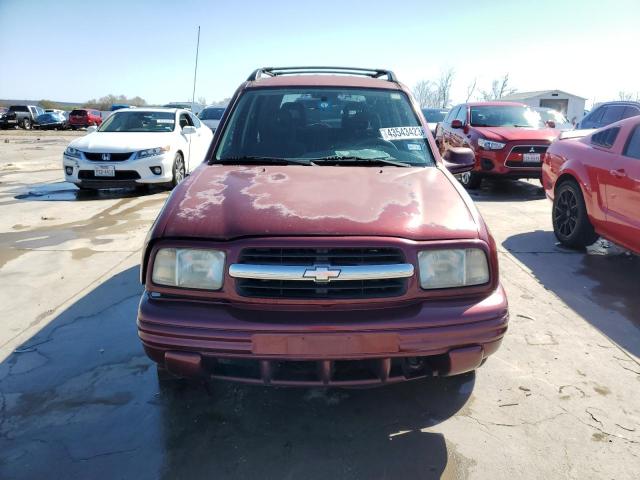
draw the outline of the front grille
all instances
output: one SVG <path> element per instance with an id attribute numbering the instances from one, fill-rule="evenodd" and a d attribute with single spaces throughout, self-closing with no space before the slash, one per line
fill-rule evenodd
<path id="1" fill-rule="evenodd" d="M 89 170 L 80 170 L 78 173 L 78 178 L 82 180 L 133 180 L 140 179 L 140 175 L 135 171 L 115 171 L 115 176 L 111 177 L 106 177 L 100 176 L 96 177 L 93 171 Z"/>
<path id="2" fill-rule="evenodd" d="M 245 297 L 305 299 L 355 299 L 378 298 L 400 296 L 406 292 L 407 278 L 395 278 L 371 280 L 346 280 L 323 283 L 301 280 L 271 280 L 236 278 L 236 286 L 238 294 Z M 242 251 L 238 263 L 261 265 L 287 265 L 308 266 L 321 265 L 344 266 L 371 265 L 388 265 L 404 263 L 403 251 L 393 248 L 250 248 Z"/>
<path id="3" fill-rule="evenodd" d="M 133 152 L 119 153 L 109 153 L 110 157 L 109 160 L 104 160 L 102 157 L 103 153 L 83 152 L 86 158 L 91 161 L 99 161 L 103 162 L 108 161 L 123 161 L 127 160 L 132 156 Z"/>
<path id="4" fill-rule="evenodd" d="M 346 266 L 359 265 L 399 264 L 404 262 L 404 255 L 400 250 L 393 248 L 366 248 L 254 248 L 244 249 L 241 253 L 238 263 L 265 265 L 303 265 L 307 266 L 320 265 L 342 265 Z"/>
<path id="5" fill-rule="evenodd" d="M 535 153 L 544 154 L 549 146 L 547 145 L 535 145 L 537 146 L 529 145 L 522 145 L 513 147 L 511 153 L 521 154 L 530 153 Z"/>

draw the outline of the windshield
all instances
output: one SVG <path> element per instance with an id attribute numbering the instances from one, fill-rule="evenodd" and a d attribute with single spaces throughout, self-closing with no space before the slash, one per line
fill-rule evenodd
<path id="1" fill-rule="evenodd" d="M 561 112 L 551 109 L 541 109 L 537 111 L 540 116 L 543 123 L 550 121 L 554 122 L 557 129 L 570 128 L 574 127 L 572 125 Z"/>
<path id="2" fill-rule="evenodd" d="M 174 130 L 175 122 L 175 114 L 172 112 L 154 112 L 133 110 L 135 111 L 117 111 L 110 116 L 108 118 L 99 129 L 100 132 L 170 132 Z"/>
<path id="3" fill-rule="evenodd" d="M 428 123 L 437 123 L 442 122 L 445 118 L 449 110 L 433 109 L 423 109 L 422 111 L 425 118 Z"/>
<path id="4" fill-rule="evenodd" d="M 471 106 L 471 126 L 482 127 L 516 127 L 543 128 L 544 126 L 538 113 L 527 107 L 519 106 L 511 106 L 506 105 L 502 106 Z"/>
<path id="5" fill-rule="evenodd" d="M 263 89 L 249 90 L 243 94 L 234 110 L 215 155 L 216 160 L 253 157 L 268 159 L 330 160 L 337 162 L 343 160 L 390 160 L 412 165 L 435 165 L 434 158 L 426 139 L 426 135 L 406 95 L 395 90 L 368 89 L 305 88 L 296 87 L 287 89 Z"/>
<path id="6" fill-rule="evenodd" d="M 220 120 L 225 110 L 224 108 L 206 108 L 200 113 L 199 118 L 202 120 Z"/>

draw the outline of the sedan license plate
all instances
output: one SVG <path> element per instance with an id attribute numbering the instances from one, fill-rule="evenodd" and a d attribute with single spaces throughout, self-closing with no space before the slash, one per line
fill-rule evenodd
<path id="1" fill-rule="evenodd" d="M 538 164 L 538 166 L 541 162 L 541 155 L 538 153 L 524 153 L 523 156 L 523 163 L 534 164 Z"/>
<path id="2" fill-rule="evenodd" d="M 112 165 L 103 165 L 99 166 L 94 167 L 94 173 L 95 177 L 115 177 L 115 167 Z"/>

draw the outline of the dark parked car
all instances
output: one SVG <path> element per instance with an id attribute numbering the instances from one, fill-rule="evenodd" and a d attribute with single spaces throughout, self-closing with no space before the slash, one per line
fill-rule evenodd
<path id="1" fill-rule="evenodd" d="M 635 116 L 640 115 L 640 102 L 624 101 L 614 101 L 600 104 L 581 120 L 576 127 L 578 129 L 595 129 L 603 127 L 623 119 Z"/>
<path id="2" fill-rule="evenodd" d="M 436 141 L 443 155 L 451 148 L 468 147 L 474 150 L 476 157 L 474 170 L 459 176 L 461 182 L 466 188 L 473 189 L 479 187 L 483 178 L 489 177 L 514 178 L 540 178 L 542 161 L 545 151 L 560 131 L 546 127 L 542 121 L 539 114 L 523 104 L 510 102 L 479 102 L 458 105 L 451 110 L 444 121 L 438 126 Z"/>
<path id="3" fill-rule="evenodd" d="M 70 112 L 69 117 L 69 124 L 72 129 L 83 128 L 95 125 L 96 126 L 100 126 L 102 123 L 102 119 L 101 112 L 97 110 L 89 109 L 75 109 Z"/>
<path id="4" fill-rule="evenodd" d="M 553 201 L 552 218 L 555 235 L 565 245 L 575 248 L 585 247 L 595 242 L 599 235 L 640 255 L 640 115 L 610 125 L 581 138 L 571 138 L 563 139 L 562 135 L 549 148 L 543 165 L 543 183 L 547 196 Z"/>
<path id="5" fill-rule="evenodd" d="M 422 112 L 427 122 L 432 135 L 436 136 L 435 135 L 437 125 L 444 120 L 449 111 L 448 109 L 423 108 Z"/>
<path id="6" fill-rule="evenodd" d="M 138 313 L 138 333 L 146 352 L 159 366 L 159 373 L 269 385 L 332 386 L 375 386 L 437 375 L 454 375 L 474 370 L 498 349 L 508 324 L 507 298 L 499 281 L 496 245 L 475 205 L 451 174 L 465 171 L 475 163 L 471 149 L 451 149 L 441 158 L 407 87 L 388 70 L 300 67 L 256 69 L 236 92 L 203 163 L 173 191 L 149 233 L 143 251 L 141 278 L 145 286 Z"/>
<path id="7" fill-rule="evenodd" d="M 68 122 L 64 115 L 57 113 L 45 113 L 37 117 L 37 123 L 36 128 L 44 130 L 63 130 L 69 128 Z"/>
<path id="8" fill-rule="evenodd" d="M 215 132 L 225 111 L 225 107 L 205 107 L 198 115 L 199 119 L 207 126 L 213 131 Z"/>
<path id="9" fill-rule="evenodd" d="M 37 117 L 45 112 L 41 107 L 33 105 L 15 105 L 10 107 L 4 115 L 0 116 L 0 128 L 14 128 L 17 126 L 27 130 L 31 129 L 37 122 Z"/>

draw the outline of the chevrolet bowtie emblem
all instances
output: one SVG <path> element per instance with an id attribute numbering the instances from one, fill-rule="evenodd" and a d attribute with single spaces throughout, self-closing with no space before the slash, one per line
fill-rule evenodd
<path id="1" fill-rule="evenodd" d="M 339 278 L 341 270 L 339 269 L 334 269 L 327 267 L 315 267 L 312 269 L 306 269 L 303 275 L 304 278 L 310 278 L 319 283 L 327 283 L 332 279 Z"/>

